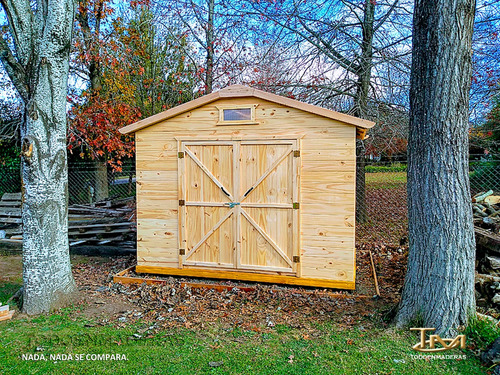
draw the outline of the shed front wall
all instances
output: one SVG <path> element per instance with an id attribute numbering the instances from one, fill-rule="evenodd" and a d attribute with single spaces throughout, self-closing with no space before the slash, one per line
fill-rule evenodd
<path id="1" fill-rule="evenodd" d="M 355 270 L 355 150 L 356 128 L 333 120 L 256 98 L 222 99 L 141 130 L 136 133 L 137 197 L 137 226 L 138 230 L 137 257 L 139 267 L 179 268 L 178 219 L 178 144 L 179 140 L 278 139 L 300 139 L 301 180 L 300 199 L 301 278 L 331 280 L 345 283 L 345 287 L 354 287 Z M 257 105 L 255 118 L 259 125 L 216 125 L 219 118 L 217 106 L 244 105 Z"/>

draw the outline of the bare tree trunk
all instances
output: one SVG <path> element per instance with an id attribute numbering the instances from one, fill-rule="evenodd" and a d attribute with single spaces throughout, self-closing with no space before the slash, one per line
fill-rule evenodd
<path id="1" fill-rule="evenodd" d="M 365 0 L 365 6 L 364 17 L 362 25 L 362 31 L 363 37 L 361 49 L 361 56 L 357 72 L 358 77 L 356 94 L 355 99 L 355 115 L 362 118 L 366 118 L 368 113 L 368 98 L 371 76 L 373 53 L 374 15 L 375 13 L 375 2 L 371 0 Z M 356 223 L 364 223 L 368 220 L 366 198 L 365 167 L 364 151 L 365 151 L 364 145 L 362 140 L 356 140 L 356 147 L 356 219 Z"/>
<path id="2" fill-rule="evenodd" d="M 7 15 L 16 50 L 15 56 L 7 44 L 0 37 L 0 59 L 23 100 L 25 107 L 24 120 L 21 128 L 22 150 L 22 184 L 23 202 L 22 206 L 23 236 L 23 311 L 29 314 L 39 314 L 66 304 L 76 291 L 72 274 L 69 254 L 67 213 L 68 209 L 66 136 L 66 100 L 71 38 L 75 8 L 74 1 L 44 2 L 40 0 L 34 14 L 29 0 L 8 1 L 1 1 Z"/>
<path id="3" fill-rule="evenodd" d="M 475 312 L 474 287 L 474 268 L 475 248 L 468 173 L 468 103 L 471 78 L 471 43 L 475 6 L 475 0 L 416 0 L 414 15 L 413 54 L 410 99 L 410 125 L 409 148 L 408 189 L 410 251 L 405 285 L 396 320 L 398 326 L 405 326 L 420 317 L 424 326 L 436 328 L 439 334 L 453 334 L 459 326 L 467 324 L 469 317 Z"/>
<path id="4" fill-rule="evenodd" d="M 366 192 L 366 187 L 365 168 L 366 164 L 365 159 L 365 149 L 364 144 L 362 140 L 357 139 L 356 142 L 356 223 L 361 224 L 367 222 L 369 218 L 367 213 Z"/>
<path id="5" fill-rule="evenodd" d="M 76 15 L 76 20 L 79 24 L 82 32 L 86 51 L 91 56 L 87 66 L 89 79 L 90 102 L 99 100 L 99 92 L 102 88 L 102 73 L 100 49 L 99 41 L 101 24 L 104 5 L 104 1 L 98 2 L 94 11 L 95 22 L 90 21 L 88 5 L 86 1 L 78 0 L 78 11 Z M 109 188 L 108 183 L 106 162 L 104 158 L 96 158 L 93 162 L 95 173 L 95 178 L 94 193 L 96 201 L 104 200 L 109 197 Z M 93 23 L 94 30 L 90 27 Z M 94 122 L 92 125 L 97 126 Z"/>
<path id="6" fill-rule="evenodd" d="M 208 19 L 206 29 L 207 56 L 206 61 L 206 94 L 213 92 L 214 67 L 214 47 L 215 43 L 214 30 L 214 20 L 215 4 L 215 0 L 208 0 Z"/>
<path id="7" fill-rule="evenodd" d="M 108 172 L 106 162 L 102 160 L 94 160 L 95 172 L 95 201 L 101 201 L 109 197 L 109 189 Z"/>

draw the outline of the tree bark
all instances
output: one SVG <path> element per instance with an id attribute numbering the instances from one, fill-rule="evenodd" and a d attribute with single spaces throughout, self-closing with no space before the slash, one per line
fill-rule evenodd
<path id="1" fill-rule="evenodd" d="M 454 334 L 459 326 L 466 325 L 475 310 L 474 285 L 474 270 L 475 248 L 468 171 L 468 103 L 471 78 L 471 44 L 475 6 L 475 0 L 416 0 L 414 14 L 413 53 L 410 98 L 410 123 L 408 181 L 409 235 L 410 249 L 406 279 L 396 321 L 398 326 L 407 325 L 420 319 L 424 327 L 436 328 L 438 334 L 447 335 Z"/>
<path id="2" fill-rule="evenodd" d="M 97 159 L 94 160 L 95 172 L 95 201 L 101 201 L 107 199 L 109 196 L 109 192 L 108 173 L 107 166 L 106 162 L 102 160 Z"/>
<path id="3" fill-rule="evenodd" d="M 361 55 L 357 71 L 358 76 L 356 93 L 354 99 L 354 115 L 362 118 L 366 118 L 368 113 L 368 101 L 373 55 L 373 42 L 374 26 L 375 2 L 371 0 L 366 0 L 364 15 L 362 26 L 362 36 Z M 364 145 L 362 140 L 356 140 L 356 147 L 356 220 L 357 223 L 364 223 L 368 220 L 366 200 L 365 165 L 364 153 L 365 151 Z"/>
<path id="4" fill-rule="evenodd" d="M 33 13 L 29 0 L 12 1 L 4 0 L 2 4 L 8 15 L 10 28 L 15 40 L 17 65 L 2 57 L 2 63 L 15 73 L 9 75 L 24 102 L 24 118 L 21 127 L 22 151 L 22 186 L 23 252 L 23 311 L 28 314 L 44 313 L 66 304 L 76 291 L 72 274 L 69 254 L 67 213 L 68 209 L 66 134 L 66 100 L 71 38 L 75 8 L 74 2 L 69 0 L 49 3 L 41 1 L 37 4 L 37 13 Z M 0 57 L 12 54 L 6 45 L 0 45 Z"/>
<path id="5" fill-rule="evenodd" d="M 206 29 L 207 58 L 206 59 L 206 77 L 205 81 L 206 87 L 206 94 L 210 94 L 213 90 L 214 70 L 214 48 L 215 44 L 214 27 L 215 0 L 208 0 L 208 17 Z"/>

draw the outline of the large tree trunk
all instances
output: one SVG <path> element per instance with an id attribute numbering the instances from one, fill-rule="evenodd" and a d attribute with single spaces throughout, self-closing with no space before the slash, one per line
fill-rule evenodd
<path id="1" fill-rule="evenodd" d="M 355 109 L 354 115 L 362 118 L 366 118 L 368 113 L 368 99 L 371 76 L 373 53 L 374 18 L 375 10 L 375 2 L 371 0 L 365 0 L 365 6 L 364 17 L 362 25 L 362 30 L 363 38 L 361 48 L 361 55 L 357 72 L 358 78 L 354 105 Z M 368 220 L 366 200 L 365 169 L 365 160 L 364 158 L 365 148 L 362 140 L 356 140 L 356 154 L 357 158 L 356 167 L 356 223 L 364 223 Z"/>
<path id="2" fill-rule="evenodd" d="M 468 173 L 468 104 L 471 75 L 471 42 L 475 5 L 474 0 L 417 0 L 415 4 L 413 43 L 413 55 L 410 98 L 410 118 L 408 186 L 409 226 L 410 251 L 404 289 L 396 321 L 399 326 L 409 324 L 417 318 L 422 319 L 423 326 L 436 328 L 438 334 L 452 334 L 459 326 L 467 324 L 469 317 L 475 312 L 474 287 L 474 268 L 475 248 Z"/>
<path id="3" fill-rule="evenodd" d="M 70 46 L 75 6 L 74 1 L 38 2 L 34 14 L 29 0 L 1 1 L 7 15 L 16 50 L 15 56 L 5 42 L 0 41 L 0 58 L 16 88 L 22 97 L 25 107 L 24 119 L 21 127 L 22 149 L 22 176 L 23 262 L 23 311 L 29 314 L 39 314 L 66 304 L 75 292 L 76 288 L 72 275 L 69 255 L 67 214 L 68 208 L 66 134 L 66 101 Z"/>

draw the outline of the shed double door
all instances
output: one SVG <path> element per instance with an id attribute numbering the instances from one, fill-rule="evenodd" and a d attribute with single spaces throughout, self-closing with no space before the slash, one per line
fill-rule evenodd
<path id="1" fill-rule="evenodd" d="M 299 184 L 300 154 L 298 140 L 234 140 L 228 141 L 187 141 L 179 143 L 179 229 L 180 267 L 202 267 L 232 269 L 272 273 L 276 272 L 296 275 L 299 271 Z"/>

